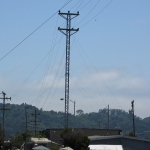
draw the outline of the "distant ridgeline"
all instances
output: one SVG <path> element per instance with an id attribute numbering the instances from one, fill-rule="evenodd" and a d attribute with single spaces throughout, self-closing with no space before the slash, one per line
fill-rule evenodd
<path id="1" fill-rule="evenodd" d="M 20 132 L 25 131 L 26 119 L 26 115 L 27 117 L 27 122 L 28 130 L 33 131 L 34 131 L 34 124 L 35 118 L 32 114 L 36 113 L 35 112 L 35 107 L 38 115 L 36 119 L 37 119 L 37 130 L 39 131 L 44 130 L 48 128 L 63 128 L 64 126 L 64 112 L 57 112 L 52 110 L 50 111 L 44 111 L 41 109 L 39 109 L 34 106 L 26 104 L 16 105 L 18 104 L 11 104 L 7 103 L 6 105 L 5 103 L 5 108 L 9 108 L 11 110 L 6 110 L 5 113 L 5 131 L 6 135 L 10 135 L 13 136 L 18 132 Z M 75 126 L 74 124 L 74 116 L 73 114 L 69 114 L 69 127 L 71 128 L 75 127 L 76 128 L 94 128 L 107 129 L 108 127 L 108 113 L 107 109 L 101 109 L 96 112 L 86 113 L 83 112 L 83 110 L 78 110 L 76 111 L 77 113 L 75 117 Z M 126 112 L 122 110 L 114 109 L 110 109 L 109 112 L 109 128 L 111 129 L 120 128 L 123 132 L 123 134 L 126 134 L 132 131 L 132 117 Z M 148 131 L 150 131 L 150 117 L 142 119 L 136 116 L 135 117 L 135 123 L 136 135 L 140 137 L 150 138 L 150 135 Z M 0 116 L 0 123 L 2 126 L 3 114 L 3 110 L 0 110 L 1 111 Z M 4 108 L 2 103 L 0 103 L 0 104 L 0 109 Z M 25 112 L 25 108 L 26 106 L 26 110 Z"/>

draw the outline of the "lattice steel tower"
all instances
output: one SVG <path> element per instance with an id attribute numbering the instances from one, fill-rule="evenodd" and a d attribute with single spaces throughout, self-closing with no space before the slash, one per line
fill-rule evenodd
<path id="1" fill-rule="evenodd" d="M 70 62 L 70 39 L 71 35 L 72 35 L 78 31 L 79 31 L 79 27 L 78 29 L 71 28 L 71 20 L 79 15 L 79 12 L 75 13 L 70 13 L 70 11 L 67 12 L 69 13 L 61 13 L 60 10 L 58 14 L 65 19 L 66 19 L 66 28 L 62 28 L 58 27 L 58 30 L 64 34 L 65 36 L 66 34 L 66 58 L 65 73 L 65 127 L 68 127 L 68 120 L 69 104 L 69 78 Z"/>

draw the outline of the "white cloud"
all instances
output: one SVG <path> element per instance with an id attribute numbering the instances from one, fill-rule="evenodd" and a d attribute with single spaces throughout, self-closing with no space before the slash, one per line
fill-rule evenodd
<path id="1" fill-rule="evenodd" d="M 141 117 L 145 117 L 148 116 L 149 108 L 147 107 L 149 102 L 149 97 L 150 95 L 148 91 L 148 84 L 143 78 L 131 76 L 132 75 L 122 73 L 117 70 L 102 70 L 104 71 L 95 72 L 92 74 L 85 74 L 79 77 L 70 77 L 70 99 L 75 100 L 76 102 L 76 109 L 82 109 L 86 112 L 96 111 L 105 107 L 109 104 L 111 108 L 123 109 L 127 111 L 130 109 L 130 104 L 133 99 L 135 100 L 135 108 L 136 112 L 134 113 Z M 0 76 L 0 88 L 5 91 L 8 95 L 8 97 L 13 95 L 15 92 L 15 94 L 12 98 L 12 103 L 26 103 L 38 106 L 39 107 L 43 107 L 43 109 L 60 111 L 64 111 L 64 103 L 59 99 L 64 97 L 64 82 L 65 84 L 64 78 L 56 77 L 52 74 L 53 75 L 48 75 L 45 79 L 40 81 L 35 79 L 33 81 L 27 82 L 20 87 L 20 83 L 16 82 L 14 83 L 11 79 Z M 73 106 L 70 102 L 70 112 L 73 112 Z M 43 89 L 43 91 L 40 95 L 40 93 Z"/>
<path id="2" fill-rule="evenodd" d="M 127 76 L 125 77 L 124 77 L 119 80 L 118 87 L 122 89 L 126 89 L 130 90 L 135 89 L 133 90 L 137 89 L 138 91 L 138 89 L 141 90 L 146 86 L 146 85 L 143 79 L 142 79 L 138 77 L 133 77 Z"/>

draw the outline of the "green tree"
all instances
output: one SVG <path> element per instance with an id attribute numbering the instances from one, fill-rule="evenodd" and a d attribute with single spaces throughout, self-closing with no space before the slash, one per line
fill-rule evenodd
<path id="1" fill-rule="evenodd" d="M 12 146 L 15 147 L 20 148 L 20 146 L 24 143 L 26 142 L 24 141 L 28 142 L 29 141 L 32 136 L 33 138 L 33 134 L 32 133 L 28 131 L 27 133 L 23 132 L 20 132 L 16 134 L 12 140 Z M 37 134 L 37 137 L 40 137 L 38 138 L 42 137 L 42 134 Z"/>
<path id="2" fill-rule="evenodd" d="M 88 145 L 89 147 L 90 140 L 88 138 L 83 132 L 79 131 L 72 131 L 71 129 L 67 128 L 65 128 L 61 133 L 60 135 L 63 140 L 63 143 L 65 147 L 68 146 L 74 149 L 75 150 L 89 150 Z"/>
<path id="3" fill-rule="evenodd" d="M 59 146 L 57 145 L 52 145 L 51 150 L 59 150 Z"/>
<path id="4" fill-rule="evenodd" d="M 12 142 L 12 146 L 15 147 L 20 148 L 20 147 L 25 141 L 25 135 L 24 134 L 26 133 L 23 132 L 21 133 L 17 133 L 13 139 Z"/>
<path id="5" fill-rule="evenodd" d="M 132 136 L 133 138 L 134 135 L 132 131 L 128 133 L 127 132 L 126 136 Z"/>
<path id="6" fill-rule="evenodd" d="M 45 134 L 44 134 L 40 132 L 40 133 L 35 134 L 37 135 L 32 135 L 32 137 L 37 138 L 45 138 L 46 137 Z"/>
<path id="7" fill-rule="evenodd" d="M 82 109 L 80 109 L 75 112 L 79 115 L 80 115 L 84 113 Z"/>

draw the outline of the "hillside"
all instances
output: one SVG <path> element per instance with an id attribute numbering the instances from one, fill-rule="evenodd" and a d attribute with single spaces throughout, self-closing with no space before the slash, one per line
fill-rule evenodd
<path id="1" fill-rule="evenodd" d="M 24 131 L 25 129 L 26 118 L 25 115 L 25 105 L 26 107 L 28 125 L 28 129 L 32 131 L 34 131 L 34 121 L 35 119 L 33 115 L 31 115 L 35 113 L 35 107 L 30 105 L 20 104 L 22 105 L 10 104 L 6 104 L 6 108 L 9 108 L 10 110 L 5 111 L 5 131 L 7 135 L 9 135 L 14 136 L 17 132 Z M 108 114 L 107 109 L 100 109 L 99 112 L 84 113 L 76 115 L 75 118 L 75 126 L 74 123 L 74 116 L 71 114 L 69 114 L 69 127 L 82 128 L 99 128 L 104 129 L 108 127 Z M 64 126 L 64 113 L 62 112 L 56 112 L 52 110 L 50 111 L 44 111 L 41 109 L 36 109 L 38 114 L 37 119 L 38 123 L 37 128 L 38 131 L 43 130 L 49 128 L 63 128 Z M 126 112 L 122 110 L 115 109 L 111 109 L 110 112 L 110 129 L 120 128 L 123 132 L 123 134 L 125 134 L 131 131 L 132 131 L 132 119 L 130 115 Z M 136 135 L 140 137 L 150 138 L 149 132 L 150 130 L 150 117 L 142 119 L 136 116 L 135 117 L 135 118 Z M 1 109 L 0 119 L 1 125 L 2 123 L 2 111 Z M 2 104 L 0 104 L 0 108 L 2 108 Z"/>

